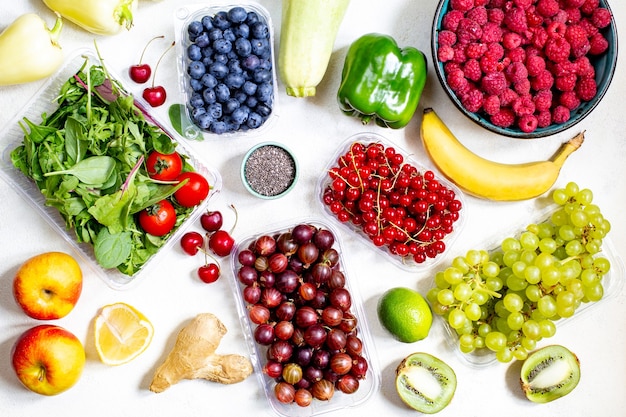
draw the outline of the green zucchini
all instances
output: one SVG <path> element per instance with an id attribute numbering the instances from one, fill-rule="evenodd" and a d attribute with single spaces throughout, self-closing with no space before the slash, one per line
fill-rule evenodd
<path id="1" fill-rule="evenodd" d="M 282 0 L 282 18 L 278 61 L 279 73 L 288 95 L 296 97 L 306 97 L 315 95 L 317 86 L 321 81 L 327 69 L 333 49 L 336 36 L 350 0 Z"/>

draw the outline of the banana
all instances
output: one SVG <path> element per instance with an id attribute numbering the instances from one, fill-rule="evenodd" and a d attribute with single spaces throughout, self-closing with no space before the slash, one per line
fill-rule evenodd
<path id="1" fill-rule="evenodd" d="M 529 199 L 542 195 L 551 188 L 556 181 L 563 165 L 568 156 L 580 147 L 584 140 L 584 131 L 564 143 L 550 160 L 516 164 L 500 163 L 486 159 L 476 154 L 464 146 L 453 134 L 432 108 L 425 108 L 421 126 L 421 137 L 425 149 L 435 165 L 443 175 L 462 189 L 472 195 L 487 199 L 501 201 L 513 201 Z"/>

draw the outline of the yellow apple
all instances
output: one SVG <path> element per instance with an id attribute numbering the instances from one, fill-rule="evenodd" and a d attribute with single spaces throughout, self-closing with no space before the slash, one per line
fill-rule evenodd
<path id="1" fill-rule="evenodd" d="M 66 316 L 75 306 L 81 294 L 83 281 L 81 268 L 73 257 L 63 252 L 47 252 L 35 256 L 29 259 L 22 264 L 15 275 L 13 283 L 13 295 L 18 304 L 28 316 L 41 320 L 52 320 Z"/>
<path id="2" fill-rule="evenodd" d="M 73 333 L 59 326 L 43 324 L 34 327 L 23 333 L 14 344 L 12 352 L 12 366 L 19 380 L 24 386 L 32 391 L 42 395 L 56 395 L 70 388 L 80 379 L 85 363 L 85 353 L 83 345 Z"/>

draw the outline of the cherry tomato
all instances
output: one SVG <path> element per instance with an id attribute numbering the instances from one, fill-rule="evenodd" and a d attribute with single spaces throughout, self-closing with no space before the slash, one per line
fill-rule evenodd
<path id="1" fill-rule="evenodd" d="M 143 230 L 154 236 L 163 236 L 172 230 L 176 223 L 176 212 L 173 205 L 167 200 L 161 200 L 160 202 L 141 211 L 138 217 L 139 223 Z"/>
<path id="2" fill-rule="evenodd" d="M 188 178 L 188 181 L 179 189 L 174 193 L 174 197 L 179 204 L 184 207 L 192 207 L 197 205 L 203 201 L 208 195 L 210 188 L 208 181 L 200 174 L 196 172 L 184 172 L 178 176 L 177 181 L 182 181 Z"/>
<path id="3" fill-rule="evenodd" d="M 149 155 L 146 161 L 146 165 L 148 174 L 152 179 L 164 181 L 175 181 L 182 171 L 183 163 L 181 156 L 178 153 L 174 152 L 170 154 L 163 154 L 153 150 Z"/>

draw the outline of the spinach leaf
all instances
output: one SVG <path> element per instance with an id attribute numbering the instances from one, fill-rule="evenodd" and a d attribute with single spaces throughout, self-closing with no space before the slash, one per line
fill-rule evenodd
<path id="1" fill-rule="evenodd" d="M 94 253 L 97 260 L 100 265 L 105 268 L 115 268 L 122 264 L 130 255 L 132 248 L 132 242 L 131 233 L 127 231 L 111 234 L 107 228 L 102 228 L 98 234 L 94 243 Z"/>
<path id="2" fill-rule="evenodd" d="M 66 174 L 70 174 L 76 176 L 79 180 L 88 185 L 100 186 L 106 182 L 112 174 L 115 168 L 115 160 L 111 157 L 103 155 L 101 156 L 93 156 L 80 161 L 68 169 L 64 170 L 49 172 L 45 173 L 44 176 L 48 176 Z"/>

